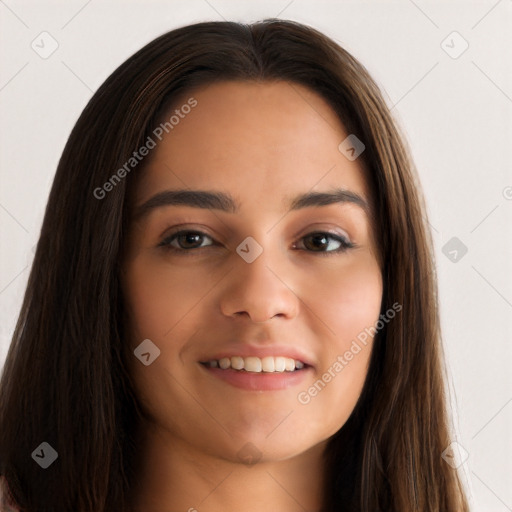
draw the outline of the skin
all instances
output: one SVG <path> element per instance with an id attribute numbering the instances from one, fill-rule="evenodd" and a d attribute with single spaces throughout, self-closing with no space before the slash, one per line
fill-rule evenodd
<path id="1" fill-rule="evenodd" d="M 154 149 L 137 181 L 133 202 L 135 208 L 162 190 L 184 188 L 229 192 L 242 205 L 238 214 L 180 205 L 157 208 L 132 224 L 123 262 L 123 290 L 130 318 L 131 352 L 145 339 L 150 339 L 161 351 L 159 358 L 146 367 L 134 356 L 130 368 L 141 405 L 148 416 L 140 446 L 141 460 L 133 501 L 137 510 L 166 511 L 314 511 L 320 507 L 323 474 L 321 457 L 328 439 L 342 427 L 353 410 L 365 381 L 372 343 L 372 338 L 308 404 L 299 403 L 298 396 L 324 374 L 351 346 L 358 334 L 378 321 L 381 306 L 382 280 L 373 227 L 366 213 L 357 205 L 346 203 L 288 211 L 285 200 L 300 193 L 326 191 L 340 186 L 370 200 L 361 160 L 349 161 L 337 148 L 348 134 L 332 109 L 320 96 L 304 87 L 288 83 L 222 82 L 191 91 L 179 105 L 192 95 L 199 103 Z M 239 389 L 213 376 L 198 363 L 202 357 L 224 351 L 240 339 L 254 347 L 265 347 L 277 344 L 296 347 L 309 357 L 314 366 L 302 384 L 278 391 L 251 391 Z M 172 242 L 175 247 L 204 247 L 169 253 L 157 245 L 176 230 L 199 230 L 207 236 Z M 264 250 L 256 260 L 248 264 L 235 250 L 248 235 L 254 238 Z M 357 247 L 334 254 L 340 243 L 330 238 L 322 245 L 305 235 L 327 231 L 343 236 Z M 239 450 L 252 451 L 258 463 L 247 465 L 241 458 Z"/>

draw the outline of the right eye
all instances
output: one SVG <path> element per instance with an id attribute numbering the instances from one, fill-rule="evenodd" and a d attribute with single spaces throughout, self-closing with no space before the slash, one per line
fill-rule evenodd
<path id="1" fill-rule="evenodd" d="M 209 235 L 199 231 L 181 230 L 167 237 L 157 245 L 169 251 L 185 252 L 190 251 L 193 249 L 202 249 L 209 246 L 198 247 L 202 238 L 206 238 L 213 240 Z M 209 244 L 210 247 L 217 244 Z"/>

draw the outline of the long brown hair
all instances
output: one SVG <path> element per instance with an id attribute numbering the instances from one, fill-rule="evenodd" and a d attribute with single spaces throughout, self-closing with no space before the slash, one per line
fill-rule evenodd
<path id="1" fill-rule="evenodd" d="M 309 87 L 328 101 L 348 132 L 354 134 L 367 146 L 360 158 L 365 167 L 373 199 L 379 252 L 383 265 L 382 313 L 396 302 L 402 305 L 400 321 L 391 322 L 376 334 L 365 387 L 349 420 L 331 439 L 325 452 L 326 475 L 323 511 L 465 512 L 469 509 L 458 474 L 440 456 L 450 443 L 433 251 L 421 189 L 407 147 L 376 84 L 356 59 L 320 32 L 295 22 L 271 19 L 248 25 L 231 22 L 205 22 L 173 30 L 155 39 L 123 63 L 94 94 L 78 120 L 63 151 L 50 194 L 24 300 L 0 381 L 0 474 L 6 478 L 15 501 L 26 511 L 99 512 L 130 510 L 129 491 L 136 477 L 139 406 L 126 367 L 131 355 L 127 349 L 119 264 L 127 228 L 127 197 L 134 174 L 141 171 L 144 163 L 103 187 L 145 141 L 169 105 L 189 89 L 222 80 L 288 81 Z M 30 456 L 45 441 L 58 452 L 58 460 L 43 471 Z"/>

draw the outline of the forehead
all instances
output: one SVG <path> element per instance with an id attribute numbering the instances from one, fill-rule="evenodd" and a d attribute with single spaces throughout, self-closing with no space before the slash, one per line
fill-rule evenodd
<path id="1" fill-rule="evenodd" d="M 282 207 L 284 199 L 310 190 L 325 190 L 331 188 L 345 188 L 369 199 L 364 170 L 359 160 L 350 161 L 337 147 L 349 135 L 336 114 L 324 99 L 313 91 L 299 84 L 281 81 L 277 82 L 220 82 L 193 89 L 177 98 L 170 110 L 161 117 L 162 123 L 169 122 L 160 139 L 155 139 L 156 145 L 138 181 L 137 196 L 138 203 L 162 189 L 193 188 L 230 190 L 243 203 L 252 202 L 271 207 L 270 202 L 275 202 L 277 207 Z M 196 103 L 192 109 L 180 107 L 190 104 L 193 99 Z"/>

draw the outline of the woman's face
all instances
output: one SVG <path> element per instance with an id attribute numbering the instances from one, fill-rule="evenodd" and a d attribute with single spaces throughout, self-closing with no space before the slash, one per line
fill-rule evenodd
<path id="1" fill-rule="evenodd" d="M 197 89 L 176 105 L 179 114 L 158 142 L 137 182 L 134 204 L 135 215 L 123 264 L 123 289 L 130 319 L 130 351 L 133 355 L 130 369 L 141 404 L 154 423 L 175 443 L 216 457 L 241 462 L 287 459 L 320 445 L 340 429 L 350 415 L 363 388 L 373 339 L 365 331 L 379 320 L 382 291 L 382 281 L 372 227 L 366 210 L 354 201 L 316 201 L 314 195 L 342 189 L 369 202 L 369 191 L 359 159 L 349 160 L 337 147 L 349 135 L 327 103 L 319 96 L 303 86 L 287 83 L 224 82 Z M 222 200 L 187 199 L 163 193 L 181 190 L 222 194 Z M 198 102 L 193 108 L 181 108 L 192 98 Z M 312 194 L 309 199 L 297 200 L 299 196 Z"/>

